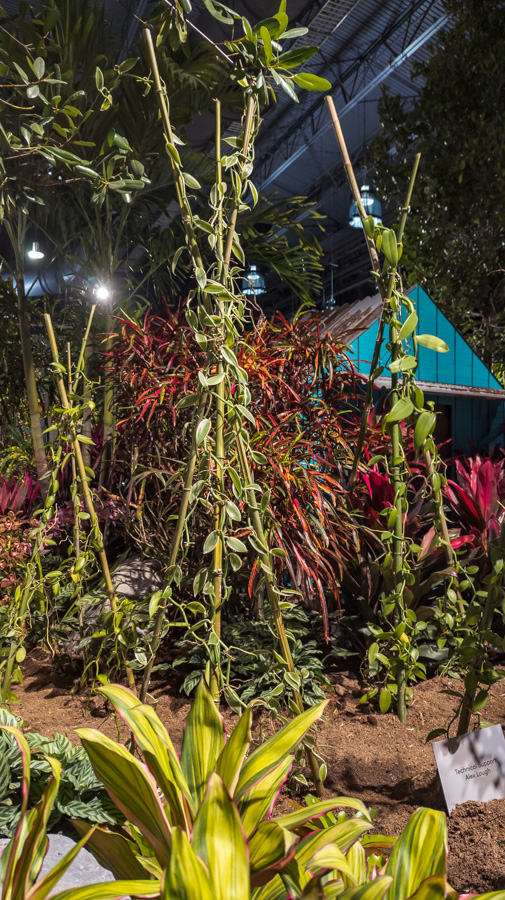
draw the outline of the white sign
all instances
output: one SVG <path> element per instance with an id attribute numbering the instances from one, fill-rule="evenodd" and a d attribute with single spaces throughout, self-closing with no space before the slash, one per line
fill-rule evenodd
<path id="1" fill-rule="evenodd" d="M 471 801 L 485 802 L 496 799 L 505 799 L 505 741 L 501 725 L 494 725 L 457 737 L 432 743 L 433 749 L 449 814 L 459 804 Z"/>

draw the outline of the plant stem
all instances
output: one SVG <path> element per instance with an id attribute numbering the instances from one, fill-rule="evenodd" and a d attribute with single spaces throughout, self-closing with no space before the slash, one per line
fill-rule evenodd
<path id="1" fill-rule="evenodd" d="M 196 413 L 193 421 L 191 450 L 186 467 L 183 490 L 176 525 L 172 539 L 168 564 L 168 577 L 170 577 L 176 564 L 182 538 L 188 510 L 190 493 L 193 485 L 195 467 L 197 455 L 196 432 L 198 425 L 202 418 L 206 402 L 206 398 L 203 394 L 200 398 Z M 143 704 L 147 696 L 151 672 L 160 643 L 166 608 L 166 601 L 159 606 L 157 611 L 151 646 L 151 657 L 145 669 L 140 694 L 140 699 Z"/>
<path id="2" fill-rule="evenodd" d="M 443 505 L 443 498 L 440 488 L 435 489 L 434 482 L 435 470 L 432 457 L 430 451 L 425 445 L 423 450 L 427 469 L 431 484 L 432 484 L 433 496 L 437 513 L 438 521 L 443 543 L 447 566 L 455 567 L 455 560 L 446 517 Z M 464 617 L 465 609 L 460 592 L 459 587 L 456 582 L 454 586 L 457 596 L 457 605 L 460 615 Z"/>
<path id="3" fill-rule="evenodd" d="M 494 613 L 499 600 L 505 575 L 505 565 L 496 576 L 496 580 L 489 587 L 479 628 L 480 635 L 487 631 L 491 630 Z M 468 733 L 477 687 L 471 692 L 466 686 L 460 712 L 457 731 L 457 736 Z M 482 639 L 481 645 L 471 668 L 477 676 L 476 680 L 477 686 L 481 667 L 484 661 L 486 653 Z M 498 541 L 498 548 L 502 558 L 505 554 L 505 517 L 504 515 Z"/>
<path id="4" fill-rule="evenodd" d="M 399 625 L 404 619 L 404 601 L 403 597 L 404 579 L 403 573 L 404 555 L 404 524 L 403 495 L 401 491 L 403 480 L 400 468 L 401 452 L 401 427 L 399 421 L 391 423 L 392 459 L 392 475 L 394 498 L 394 507 L 396 512 L 393 537 L 393 566 L 395 601 L 394 619 L 395 627 Z M 404 724 L 407 718 L 406 699 L 406 676 L 404 664 L 399 654 L 398 658 L 396 678 L 397 682 L 397 700 L 396 709 L 399 720 Z M 401 349 L 401 344 L 398 339 L 398 332 L 396 326 L 390 325 L 390 341 L 392 348 L 392 361 L 398 359 Z M 399 401 L 398 381 L 398 374 L 393 372 L 392 379 L 391 408 Z"/>
<path id="5" fill-rule="evenodd" d="M 245 486 L 251 518 L 251 522 L 258 541 L 265 549 L 260 558 L 265 567 L 264 574 L 268 598 L 287 669 L 291 674 L 296 672 L 289 643 L 284 626 L 282 614 L 279 604 L 279 592 L 273 572 L 271 556 L 267 544 L 255 491 L 252 486 L 253 480 L 239 423 L 235 423 L 234 428 L 238 455 Z M 319 767 L 314 753 L 311 748 L 306 747 L 306 755 L 317 795 L 320 797 L 324 796 L 324 787 L 319 774 Z M 304 704 L 299 690 L 293 690 L 295 703 L 300 713 L 304 711 Z"/>
<path id="6" fill-rule="evenodd" d="M 47 496 L 49 472 L 45 451 L 43 433 L 43 424 L 39 407 L 39 401 L 30 333 L 30 324 L 27 299 L 25 291 L 23 254 L 25 245 L 26 231 L 26 222 L 24 214 L 18 209 L 17 224 L 17 232 L 9 218 L 3 221 L 14 253 L 16 265 L 16 274 L 15 283 L 18 306 L 18 317 L 21 351 L 30 419 L 30 429 L 39 486 L 43 500 Z"/>
<path id="7" fill-rule="evenodd" d="M 89 517 L 94 541 L 96 546 L 112 612 L 117 616 L 117 599 L 111 576 L 110 570 L 96 511 L 93 502 L 85 469 L 77 433 L 74 425 L 71 421 L 69 429 L 74 456 L 77 464 L 84 500 Z M 50 315 L 46 313 L 44 317 L 54 362 L 57 366 L 57 381 L 62 407 L 68 410 L 69 406 L 68 398 L 63 377 L 60 366 L 58 350 L 52 322 Z M 128 664 L 125 652 L 121 648 L 120 653 L 126 672 L 130 688 L 135 692 L 135 683 L 132 669 Z"/>

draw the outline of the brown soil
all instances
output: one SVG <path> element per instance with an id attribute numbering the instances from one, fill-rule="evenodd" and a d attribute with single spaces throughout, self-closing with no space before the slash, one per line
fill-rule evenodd
<path id="1" fill-rule="evenodd" d="M 318 745 L 328 764 L 327 792 L 355 797 L 378 809 L 377 829 L 380 833 L 398 835 L 414 810 L 421 805 L 444 810 L 443 797 L 436 781 L 436 769 L 431 746 L 425 744 L 426 735 L 432 729 L 443 726 L 450 720 L 453 701 L 450 696 L 440 693 L 443 687 L 459 687 L 457 682 L 436 678 L 415 687 L 406 727 L 401 725 L 393 714 L 381 715 L 371 708 L 357 705 L 361 693 L 358 679 L 351 673 L 333 675 L 334 684 L 327 712 L 327 722 L 321 726 Z M 84 726 L 94 727 L 115 738 L 119 735 L 115 718 L 108 714 L 100 697 L 68 694 L 71 673 L 58 671 L 49 657 L 41 651 L 35 651 L 25 663 L 25 683 L 15 691 L 20 701 L 14 712 L 23 717 L 28 729 L 50 736 L 57 731 L 77 742 L 76 728 Z M 495 890 L 505 884 L 505 800 L 485 804 L 467 803 L 458 807 L 448 819 L 449 837 L 449 883 L 459 892 L 481 892 Z M 157 710 L 177 747 L 181 745 L 184 721 L 190 706 L 189 700 L 165 685 L 152 691 L 158 701 Z M 485 711 L 487 721 L 505 725 L 505 682 L 499 682 L 491 689 L 491 697 Z M 256 736 L 268 734 L 274 729 L 269 720 L 256 720 Z M 231 725 L 237 717 L 225 710 L 225 718 Z"/>

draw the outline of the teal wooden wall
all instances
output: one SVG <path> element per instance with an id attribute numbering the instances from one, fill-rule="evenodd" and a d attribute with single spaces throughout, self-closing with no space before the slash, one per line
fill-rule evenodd
<path id="1" fill-rule="evenodd" d="M 491 388 L 502 389 L 502 386 L 456 330 L 423 289 L 416 286 L 408 295 L 414 300 L 419 321 L 417 332 L 437 335 L 449 345 L 449 353 L 438 353 L 419 346 L 419 365 L 416 373 L 418 380 L 441 384 L 452 384 L 480 388 Z M 505 419 L 505 403 L 500 400 L 484 399 L 478 395 L 469 397 L 429 394 L 426 398 L 451 408 L 452 431 L 452 452 L 470 453 L 471 449 L 486 450 L 494 443 L 504 443 L 503 426 Z M 350 356 L 359 372 L 368 376 L 378 329 L 377 322 L 351 344 Z M 384 343 L 380 363 L 386 368 L 391 358 Z"/>

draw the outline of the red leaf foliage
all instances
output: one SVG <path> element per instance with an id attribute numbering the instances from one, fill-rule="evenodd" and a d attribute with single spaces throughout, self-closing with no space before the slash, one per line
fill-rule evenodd
<path id="1" fill-rule="evenodd" d="M 238 350 L 239 363 L 247 371 L 255 426 L 249 425 L 252 449 L 266 455 L 268 465 L 253 465 L 255 482 L 272 493 L 266 523 L 270 544 L 285 549 L 286 563 L 277 557 L 279 567 L 301 591 L 306 602 L 325 611 L 328 598 L 338 603 L 342 570 L 357 554 L 359 539 L 356 522 L 347 509 L 344 485 L 359 422 L 354 371 L 343 349 L 332 337 L 320 337 L 316 318 L 290 324 L 280 316 L 245 334 Z M 171 526 L 168 518 L 176 513 L 180 498 L 182 471 L 189 445 L 191 409 L 175 409 L 182 396 L 196 392 L 199 372 L 204 368 L 205 356 L 187 325 L 183 309 L 175 315 L 167 311 L 165 317 L 147 314 L 141 326 L 126 320 L 118 320 L 118 337 L 107 363 L 118 385 L 117 406 L 120 423 L 116 457 L 117 491 L 123 490 L 131 532 L 150 545 L 151 551 L 165 556 Z M 379 429 L 371 428 L 370 443 L 384 442 Z M 208 531 L 212 530 L 210 509 Z M 235 465 L 232 448 L 230 461 Z"/>

